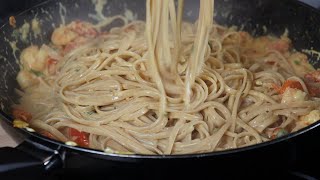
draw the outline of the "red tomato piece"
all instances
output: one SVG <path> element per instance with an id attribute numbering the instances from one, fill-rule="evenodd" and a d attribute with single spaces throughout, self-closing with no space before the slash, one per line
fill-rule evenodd
<path id="1" fill-rule="evenodd" d="M 56 73 L 56 66 L 58 62 L 57 60 L 50 58 L 47 60 L 47 64 L 48 72 L 51 76 L 52 75 Z"/>
<path id="2" fill-rule="evenodd" d="M 304 77 L 307 82 L 320 82 L 320 70 L 316 70 L 318 71 L 314 71 L 310 73 L 305 74 L 305 75 Z"/>
<path id="3" fill-rule="evenodd" d="M 309 94 L 314 97 L 320 97 L 320 70 L 316 70 L 318 71 L 315 71 L 305 74 L 304 79 L 307 87 L 309 91 Z"/>
<path id="4" fill-rule="evenodd" d="M 79 145 L 83 147 L 88 147 L 89 145 L 89 140 L 88 133 L 79 131 L 73 128 L 69 128 L 68 131 L 69 137 L 75 142 Z"/>
<path id="5" fill-rule="evenodd" d="M 283 87 L 276 86 L 278 85 L 273 85 L 274 89 L 275 89 L 280 93 L 278 94 L 283 94 L 286 90 L 287 88 L 298 89 L 303 91 L 303 88 L 301 84 L 299 83 L 301 82 L 290 80 L 286 80 L 282 86 Z"/>
<path id="6" fill-rule="evenodd" d="M 20 109 L 16 108 L 14 108 L 12 112 L 12 113 L 14 117 L 15 118 L 23 121 L 28 122 L 32 119 L 32 115 L 30 113 Z"/>

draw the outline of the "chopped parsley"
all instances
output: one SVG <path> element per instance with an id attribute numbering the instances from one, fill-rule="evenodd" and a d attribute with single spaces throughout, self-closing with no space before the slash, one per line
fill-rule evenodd
<path id="1" fill-rule="evenodd" d="M 289 133 L 286 129 L 282 128 L 276 128 L 272 133 L 270 138 L 273 139 L 279 138 L 288 134 Z"/>
<path id="2" fill-rule="evenodd" d="M 12 37 L 14 37 L 16 39 L 18 39 L 20 34 L 18 33 L 20 33 L 18 29 L 14 29 L 16 30 L 13 30 L 12 35 L 11 33 Z"/>
<path id="3" fill-rule="evenodd" d="M 93 111 L 89 111 L 85 113 L 88 115 L 91 115 L 95 113 Z"/>
<path id="4" fill-rule="evenodd" d="M 42 72 L 31 69 L 30 68 L 30 72 L 34 74 L 38 77 L 45 75 L 42 73 Z"/>
<path id="5" fill-rule="evenodd" d="M 298 60 L 294 60 L 294 62 L 296 65 L 300 65 L 302 63 Z"/>
<path id="6" fill-rule="evenodd" d="M 284 129 L 280 129 L 277 134 L 276 137 L 278 138 L 283 136 L 289 133 L 288 132 L 288 131 Z"/>

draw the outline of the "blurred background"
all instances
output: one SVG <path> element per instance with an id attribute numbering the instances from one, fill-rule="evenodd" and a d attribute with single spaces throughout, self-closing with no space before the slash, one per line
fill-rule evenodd
<path id="1" fill-rule="evenodd" d="M 320 8 L 320 0 L 299 0 L 306 3 L 314 7 L 319 8 Z"/>
<path id="2" fill-rule="evenodd" d="M 4 0 L 6 1 L 1 1 L 0 10 L 0 25 L 1 25 L 5 22 L 6 18 L 12 15 L 16 15 L 18 13 L 23 11 L 27 8 L 30 8 L 42 2 L 47 1 L 45 0 Z"/>

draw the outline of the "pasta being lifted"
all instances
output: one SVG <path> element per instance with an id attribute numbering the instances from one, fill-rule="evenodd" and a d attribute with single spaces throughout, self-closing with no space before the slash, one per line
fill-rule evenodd
<path id="1" fill-rule="evenodd" d="M 17 80 L 23 91 L 19 91 L 21 96 L 20 104 L 13 106 L 14 118 L 27 122 L 38 132 L 50 138 L 66 142 L 73 141 L 79 146 L 122 153 L 151 154 L 184 154 L 210 152 L 246 146 L 268 141 L 310 125 L 320 119 L 320 102 L 318 98 L 320 94 L 320 71 L 316 71 L 308 62 L 307 56 L 292 49 L 290 39 L 284 35 L 278 38 L 272 36 L 254 37 L 245 32 L 223 27 L 213 22 L 214 0 L 201 0 L 198 21 L 194 24 L 182 22 L 183 8 L 183 0 L 178 0 L 177 9 L 173 0 L 146 0 L 146 22 L 140 21 L 127 22 L 121 15 L 113 19 L 122 19 L 125 25 L 121 27 L 115 27 L 107 32 L 100 30 L 101 26 L 81 21 L 73 21 L 54 30 L 51 40 L 52 44 L 39 47 L 33 45 L 25 49 L 20 55 L 21 69 L 17 76 Z"/>

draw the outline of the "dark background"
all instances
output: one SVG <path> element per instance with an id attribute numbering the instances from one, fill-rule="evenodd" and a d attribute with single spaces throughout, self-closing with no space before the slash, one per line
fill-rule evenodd
<path id="1" fill-rule="evenodd" d="M 7 17 L 11 16 L 12 15 L 17 15 L 18 13 L 23 11 L 34 6 L 35 5 L 45 1 L 46 0 L 3 0 L 5 1 L 1 1 L 0 10 L 0 25 L 2 25 L 7 21 Z M 20 5 L 17 5 L 18 4 Z"/>

